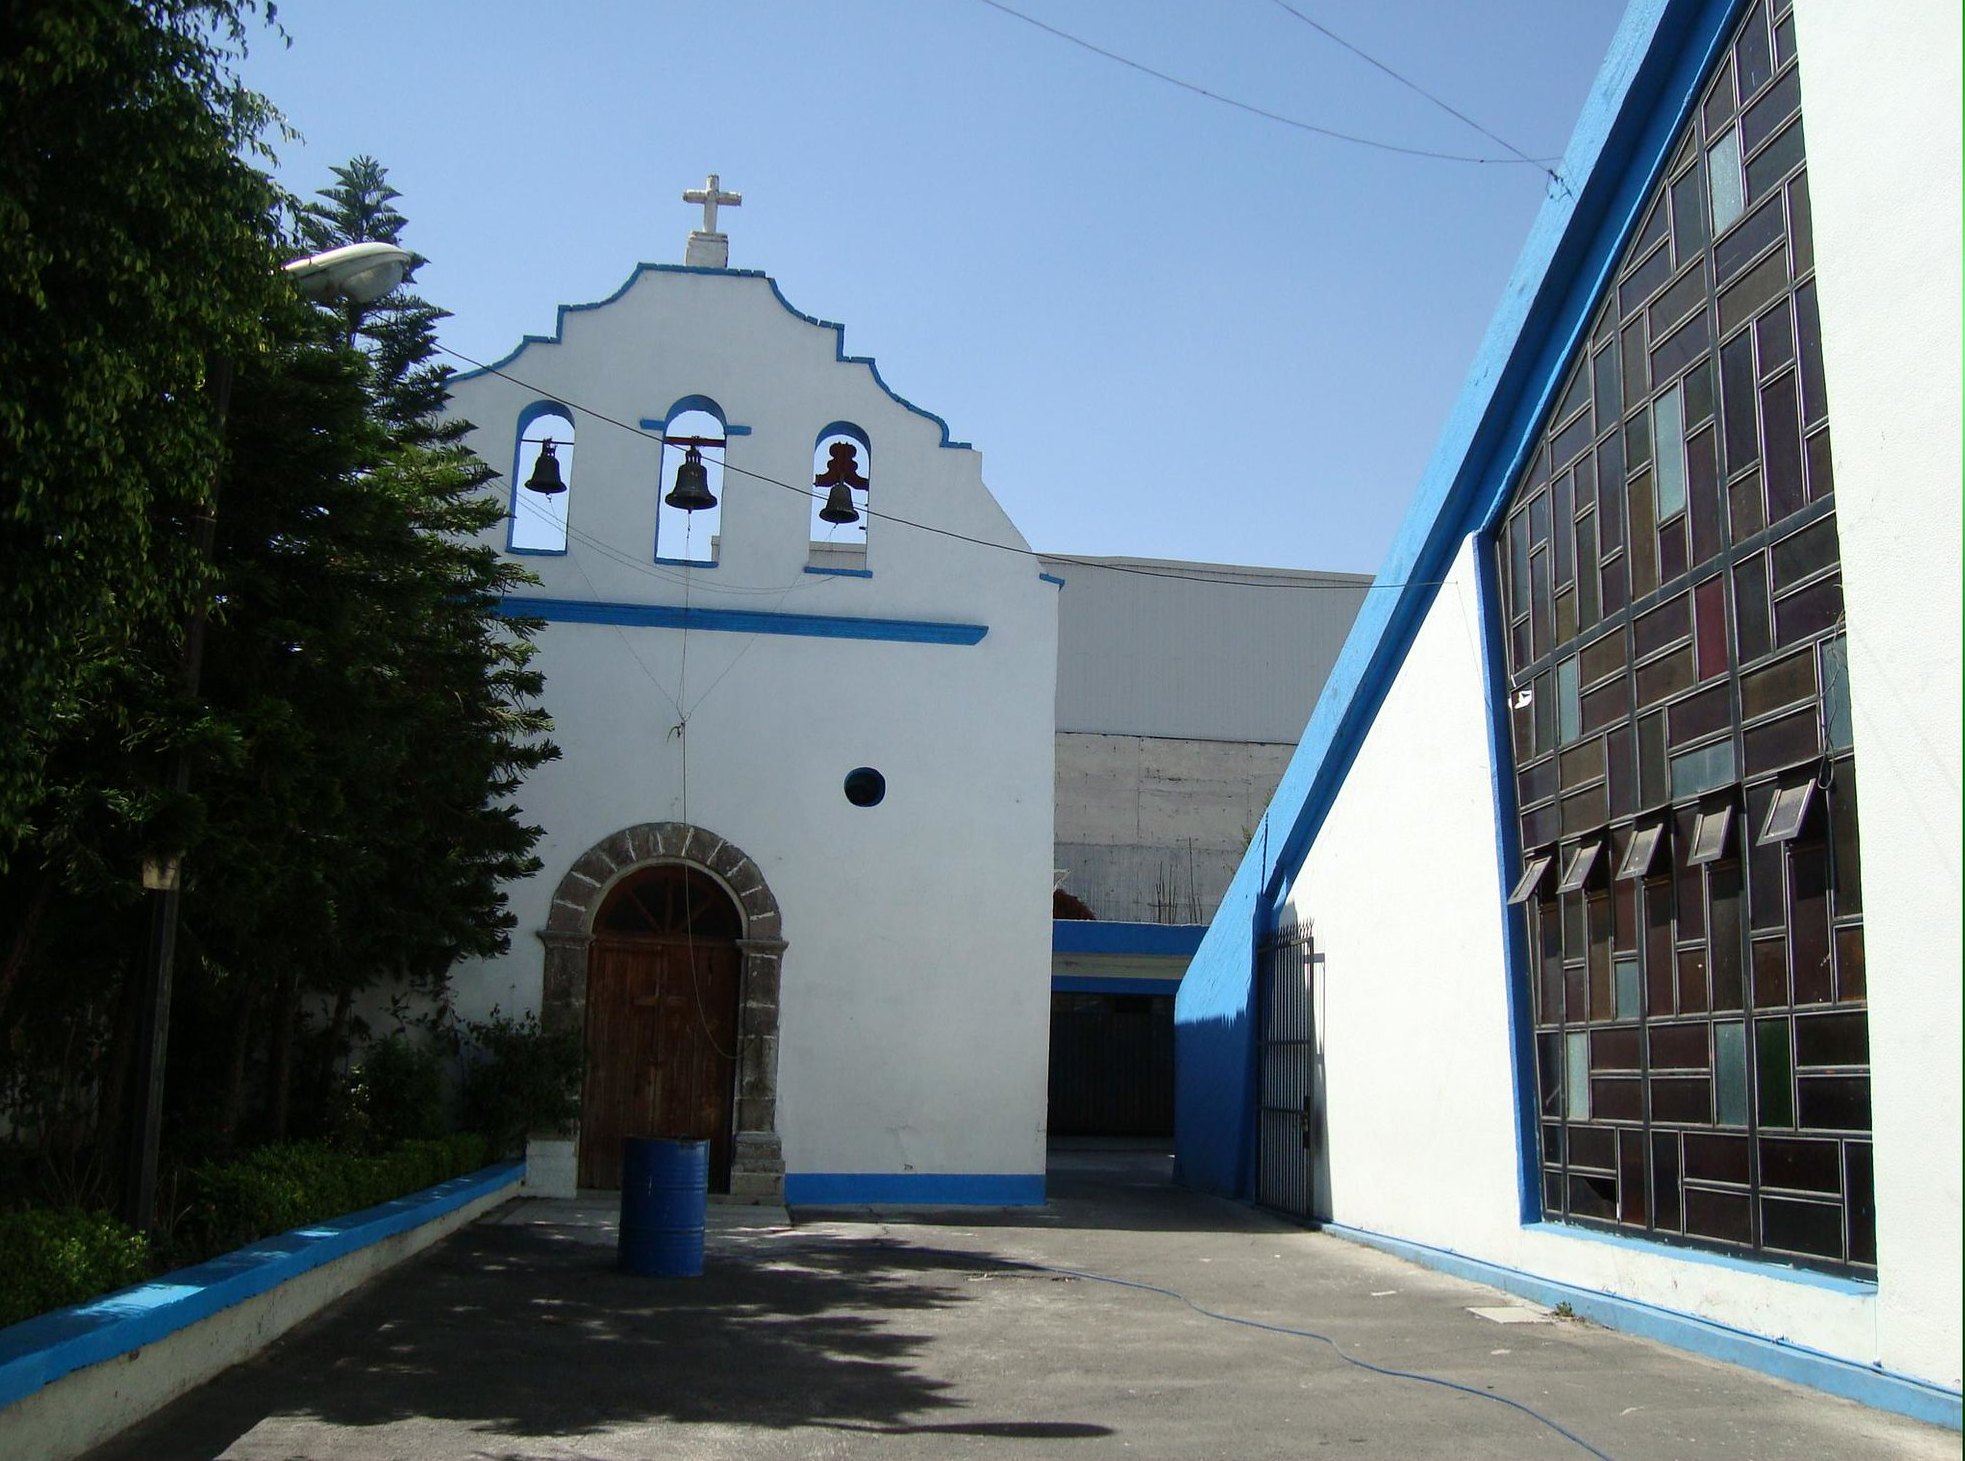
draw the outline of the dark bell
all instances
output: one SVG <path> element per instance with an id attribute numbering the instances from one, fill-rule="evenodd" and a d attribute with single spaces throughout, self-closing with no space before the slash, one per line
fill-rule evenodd
<path id="1" fill-rule="evenodd" d="M 532 472 L 524 485 L 529 490 L 545 495 L 555 495 L 567 490 L 562 478 L 552 439 L 546 439 L 543 443 Z"/>
<path id="2" fill-rule="evenodd" d="M 718 500 L 709 490 L 707 469 L 702 460 L 700 450 L 692 445 L 687 450 L 685 459 L 678 468 L 674 487 L 664 500 L 668 506 L 690 513 L 716 506 Z"/>
<path id="3" fill-rule="evenodd" d="M 830 489 L 826 504 L 820 509 L 819 516 L 825 522 L 842 525 L 857 522 L 860 516 L 851 499 L 851 489 L 843 482 L 837 482 Z"/>

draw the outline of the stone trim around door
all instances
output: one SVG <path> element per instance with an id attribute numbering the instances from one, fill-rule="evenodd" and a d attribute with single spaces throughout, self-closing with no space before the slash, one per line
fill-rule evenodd
<path id="1" fill-rule="evenodd" d="M 706 829 L 682 823 L 642 823 L 613 833 L 576 858 L 555 890 L 546 927 L 536 934 L 545 947 L 540 1019 L 544 1028 L 584 1034 L 588 960 L 595 919 L 608 892 L 624 877 L 649 866 L 680 863 L 705 871 L 724 886 L 741 913 L 745 930 L 736 943 L 742 957 L 739 1020 L 739 1051 L 730 1196 L 738 1202 L 779 1205 L 783 1202 L 784 1161 L 775 1119 L 780 1017 L 780 974 L 785 946 L 780 909 L 758 865 L 738 847 Z"/>

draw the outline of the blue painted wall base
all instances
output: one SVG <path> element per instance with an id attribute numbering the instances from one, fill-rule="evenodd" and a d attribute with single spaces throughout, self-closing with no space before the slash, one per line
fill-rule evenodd
<path id="1" fill-rule="evenodd" d="M 1039 1174 L 836 1173 L 807 1173 L 786 1173 L 784 1198 L 788 1206 L 944 1205 L 981 1206 L 1041 1206 L 1045 1200 L 1045 1177 Z"/>
<path id="2" fill-rule="evenodd" d="M 1324 1232 L 1551 1307 L 1566 1304 L 1576 1316 L 1601 1325 L 1929 1423 L 1961 1429 L 1961 1393 L 1873 1366 L 1864 1366 L 1811 1349 L 1760 1336 L 1690 1314 L 1591 1289 L 1583 1288 L 1454 1252 L 1338 1224 L 1325 1223 Z"/>

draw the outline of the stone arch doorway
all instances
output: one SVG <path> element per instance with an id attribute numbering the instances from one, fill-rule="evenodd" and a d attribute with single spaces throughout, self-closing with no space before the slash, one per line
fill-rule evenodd
<path id="1" fill-rule="evenodd" d="M 609 1063 L 598 1094 L 590 1081 L 588 1097 L 609 1103 L 583 1112 L 580 1136 L 581 1185 L 618 1185 L 620 1136 L 669 1133 L 617 1130 L 621 1116 L 654 1090 L 635 1095 L 623 1082 L 715 1085 L 717 1058 L 730 1077 L 720 1084 L 727 1120 L 721 1151 L 712 1131 L 713 1187 L 743 1201 L 782 1202 L 783 1158 L 775 1121 L 780 971 L 785 944 L 779 907 L 758 866 L 741 849 L 703 828 L 677 823 L 647 823 L 618 831 L 577 858 L 557 887 L 542 940 L 546 948 L 540 1019 L 550 1028 L 602 1034 L 588 1049 Z M 663 1019 L 679 1026 L 686 1015 L 700 1034 L 696 1075 L 651 1075 L 649 1057 Z M 711 938 L 693 938 L 698 918 L 707 920 Z"/>

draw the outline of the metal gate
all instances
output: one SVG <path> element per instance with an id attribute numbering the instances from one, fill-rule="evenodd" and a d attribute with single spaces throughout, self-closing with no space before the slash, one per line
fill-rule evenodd
<path id="1" fill-rule="evenodd" d="M 1293 923 L 1280 927 L 1257 946 L 1258 1011 L 1258 1065 L 1257 1200 L 1259 1204 L 1307 1221 L 1312 1217 L 1314 1136 L 1317 1129 L 1314 1072 L 1315 1050 L 1312 992 L 1312 940 L 1310 927 Z"/>

